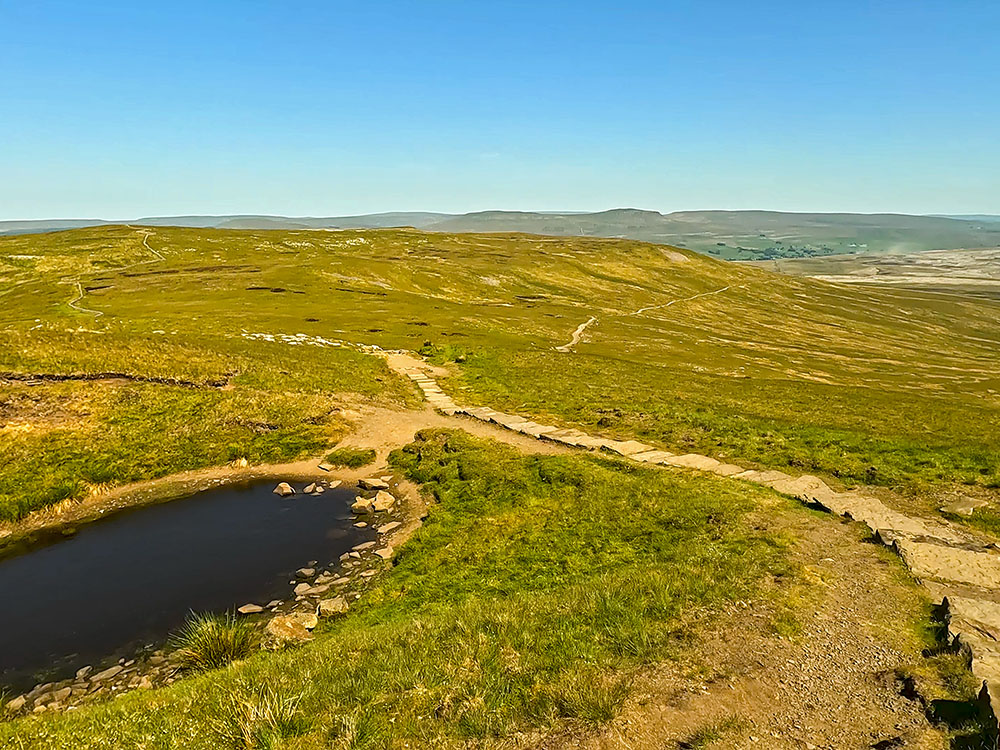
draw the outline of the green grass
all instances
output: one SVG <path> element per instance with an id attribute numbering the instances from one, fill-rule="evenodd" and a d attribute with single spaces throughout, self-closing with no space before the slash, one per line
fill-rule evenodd
<path id="1" fill-rule="evenodd" d="M 750 598 L 765 606 L 784 589 L 758 591 L 760 580 L 791 577 L 785 536 L 760 511 L 776 518 L 792 505 L 766 489 L 584 456 L 523 456 L 515 450 L 457 432 L 427 432 L 392 460 L 436 498 L 428 519 L 348 615 L 322 625 L 314 642 L 292 652 L 264 653 L 163 689 L 129 694 L 110 703 L 52 717 L 34 717 L 0 726 L 0 744 L 28 748 L 120 747 L 175 748 L 273 747 L 280 736 L 297 748 L 450 747 L 469 742 L 488 744 L 517 730 L 573 723 L 600 725 L 613 717 L 629 694 L 634 674 L 663 659 L 689 659 L 689 645 L 728 601 Z"/>
<path id="2" fill-rule="evenodd" d="M 171 637 L 170 644 L 179 665 L 183 670 L 202 671 L 217 669 L 238 660 L 245 659 L 256 651 L 260 641 L 260 635 L 254 624 L 245 619 L 239 619 L 230 614 L 221 615 L 207 614 L 191 614 L 183 627 Z"/>
<path id="3" fill-rule="evenodd" d="M 335 466 L 340 466 L 350 468 L 359 468 L 373 462 L 376 457 L 376 452 L 372 449 L 363 449 L 346 446 L 337 449 L 328 454 L 325 459 L 326 462 Z"/>
<path id="4" fill-rule="evenodd" d="M 323 417 L 308 404 L 317 397 L 414 406 L 416 392 L 391 374 L 377 358 L 334 345 L 340 341 L 424 351 L 437 361 L 457 361 L 458 377 L 442 384 L 461 401 L 492 406 L 620 437 L 636 437 L 675 451 L 696 451 L 734 460 L 911 490 L 958 483 L 997 487 L 1000 475 L 1000 304 L 986 300 L 895 290 L 835 286 L 631 241 L 515 235 L 445 235 L 402 230 L 323 232 L 103 228 L 0 238 L 0 369 L 25 373 L 124 373 L 147 378 L 180 378 L 210 390 L 222 382 L 252 400 L 282 399 L 313 427 Z M 176 461 L 157 446 L 161 420 L 145 425 L 146 444 L 119 444 L 113 482 L 157 475 L 158 468 L 136 470 L 136 463 L 189 468 L 225 461 L 225 452 L 205 444 L 220 430 L 216 423 L 194 438 L 189 461 Z M 223 419 L 227 445 L 279 461 L 321 447 L 316 439 L 279 450 Z M 8 519 L 62 497 L 76 478 L 66 472 L 30 496 L 0 496 Z M 556 352 L 577 325 L 592 315 L 597 318 L 573 353 Z M 42 455 L 27 434 L 0 429 L 6 447 L 23 440 L 25 452 Z M 214 410 L 237 421 L 242 405 L 216 393 Z M 105 313 L 99 317 L 68 307 L 78 279 L 86 290 L 82 306 Z M 295 428 L 272 419 L 283 442 Z M 38 470 L 35 465 L 16 465 L 8 477 Z M 88 397 L 99 401 L 105 385 L 91 384 Z M 149 244 L 166 259 L 160 261 L 141 244 L 147 230 Z M 324 436 L 328 446 L 342 434 L 335 425 Z M 96 432 L 74 438 L 96 447 Z M 101 425 L 114 418 L 114 412 L 94 415 Z M 188 418 L 181 403 L 175 417 Z"/>

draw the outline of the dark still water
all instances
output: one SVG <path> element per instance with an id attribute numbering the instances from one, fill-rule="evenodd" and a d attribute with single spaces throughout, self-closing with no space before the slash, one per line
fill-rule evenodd
<path id="1" fill-rule="evenodd" d="M 321 495 L 280 498 L 273 493 L 274 479 L 245 486 L 233 486 L 202 492 L 191 497 L 117 513 L 107 519 L 80 526 L 77 535 L 41 545 L 20 555 L 0 560 L 0 685 L 26 685 L 34 675 L 72 676 L 73 669 L 99 662 L 137 645 L 163 642 L 164 636 L 181 625 L 190 611 L 225 611 L 249 602 L 264 604 L 273 599 L 290 599 L 294 571 L 314 560 L 325 566 L 356 544 L 374 537 L 370 529 L 355 529 L 349 503 L 355 493 L 347 489 L 328 490 Z"/>

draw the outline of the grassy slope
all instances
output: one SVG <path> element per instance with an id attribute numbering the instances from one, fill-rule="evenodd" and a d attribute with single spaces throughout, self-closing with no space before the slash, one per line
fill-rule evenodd
<path id="1" fill-rule="evenodd" d="M 0 239 L 1 327 L 11 344 L 0 348 L 0 369 L 106 368 L 110 362 L 138 371 L 206 379 L 231 370 L 243 373 L 233 381 L 264 394 L 290 388 L 309 393 L 351 390 L 371 395 L 392 381 L 376 363 L 342 351 L 242 339 L 240 333 L 303 334 L 431 351 L 441 357 L 466 353 L 458 380 L 448 385 L 461 399 L 571 422 L 615 435 L 635 435 L 667 447 L 836 475 L 849 482 L 920 486 L 943 481 L 996 485 L 1000 478 L 1000 304 L 890 290 L 856 289 L 778 275 L 632 241 L 492 235 L 438 235 L 404 230 L 325 232 L 224 231 L 156 228 L 147 242 L 167 259 L 159 262 L 141 245 L 142 230 L 118 227 Z M 65 303 L 75 295 L 67 282 L 81 274 L 90 291 L 80 304 L 105 313 L 101 318 L 71 310 Z M 553 351 L 590 315 L 598 316 L 574 355 Z M 722 289 L 727 291 L 634 314 L 636 310 Z M 402 400 L 404 391 L 395 383 L 386 397 Z M 108 268 L 150 260 L 121 272 Z"/>
<path id="2" fill-rule="evenodd" d="M 710 480 L 588 456 L 524 457 L 512 449 L 455 432 L 432 432 L 393 456 L 395 463 L 437 497 L 429 518 L 386 573 L 345 618 L 326 627 L 313 644 L 286 654 L 257 656 L 241 664 L 150 693 L 134 693 L 110 703 L 60 716 L 0 724 L 0 746 L 68 748 L 80 747 L 231 748 L 233 728 L 241 723 L 261 738 L 269 727 L 246 718 L 243 702 L 255 705 L 295 704 L 275 732 L 297 737 L 284 747 L 323 748 L 402 746 L 440 747 L 470 739 L 490 740 L 521 729 L 572 719 L 600 723 L 610 718 L 628 693 L 630 677 L 649 663 L 682 655 L 712 613 L 734 598 L 783 598 L 784 585 L 765 594 L 757 589 L 764 577 L 796 580 L 786 558 L 787 541 L 777 527 L 792 505 L 770 491 L 725 480 Z M 259 738 L 251 747 L 271 747 Z"/>

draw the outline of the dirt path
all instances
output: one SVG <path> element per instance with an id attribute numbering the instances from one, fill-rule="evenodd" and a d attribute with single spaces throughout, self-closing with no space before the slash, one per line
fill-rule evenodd
<path id="1" fill-rule="evenodd" d="M 700 298 L 714 295 L 722 293 L 732 288 L 728 285 L 719 289 L 709 292 L 702 293 L 683 298 L 676 299 L 663 304 L 644 307 L 638 309 L 628 314 L 630 316 L 635 316 L 640 315 L 655 309 L 659 309 L 669 307 L 675 304 Z"/>
<path id="2" fill-rule="evenodd" d="M 756 471 L 698 454 L 677 455 L 634 440 L 621 441 L 589 435 L 580 431 L 537 423 L 523 416 L 506 414 L 484 407 L 460 407 L 440 389 L 427 367 L 414 357 L 390 359 L 390 367 L 417 383 L 432 406 L 446 415 L 464 415 L 541 441 L 555 443 L 564 447 L 606 451 L 641 463 L 678 467 L 768 486 L 779 492 L 867 525 L 876 540 L 896 551 L 929 594 L 949 611 L 948 638 L 970 658 L 972 673 L 982 682 L 995 716 L 1000 716 L 1000 554 L 995 546 L 942 519 L 905 515 L 890 508 L 877 497 L 859 492 L 837 492 L 816 476 L 793 477 L 780 471 Z"/>
<path id="3" fill-rule="evenodd" d="M 590 325 L 597 321 L 597 318 L 592 316 L 585 322 L 579 325 L 572 334 L 571 341 L 564 345 L 556 347 L 556 350 L 562 352 L 570 352 L 579 342 L 582 335 Z"/>
<path id="4" fill-rule="evenodd" d="M 124 271 L 137 266 L 160 262 L 166 260 L 164 256 L 149 245 L 148 238 L 155 233 L 151 230 L 143 230 L 142 243 L 143 247 L 155 256 L 153 259 L 140 261 L 116 268 L 102 269 L 102 273 Z M 94 315 L 95 319 L 104 316 L 103 312 L 84 307 L 78 304 L 87 294 L 79 279 L 75 279 L 70 282 L 76 286 L 77 296 L 67 302 L 68 306 L 79 312 Z"/>

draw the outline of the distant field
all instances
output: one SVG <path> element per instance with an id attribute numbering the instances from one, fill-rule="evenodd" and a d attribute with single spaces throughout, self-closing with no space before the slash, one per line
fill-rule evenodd
<path id="1" fill-rule="evenodd" d="M 462 360 L 445 384 L 460 399 L 570 423 L 608 435 L 636 436 L 665 447 L 840 477 L 843 481 L 910 487 L 964 483 L 992 487 L 1000 482 L 1000 304 L 986 300 L 825 284 L 632 241 L 499 235 L 444 235 L 405 230 L 314 232 L 104 227 L 0 239 L 0 370 L 22 375 L 117 372 L 141 377 L 139 381 L 6 383 L 0 405 L 0 449 L 13 458 L 0 469 L 0 506 L 7 517 L 86 491 L 88 485 L 152 476 L 243 456 L 273 461 L 320 450 L 342 433 L 337 409 L 359 399 L 406 405 L 416 396 L 376 359 L 332 345 L 337 340 L 422 350 L 439 361 Z M 590 316 L 597 318 L 571 353 L 555 351 Z M 176 377 L 191 385 L 143 382 Z"/>

